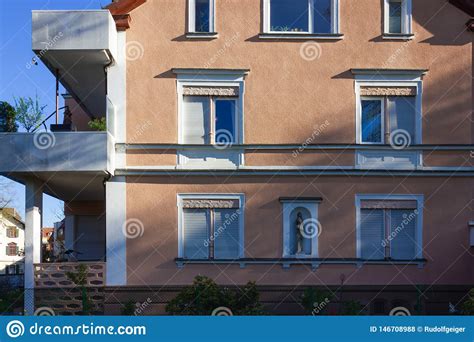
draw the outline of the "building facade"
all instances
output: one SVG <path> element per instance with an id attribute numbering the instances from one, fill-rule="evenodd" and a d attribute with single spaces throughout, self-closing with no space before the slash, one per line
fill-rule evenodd
<path id="1" fill-rule="evenodd" d="M 301 313 L 300 291 L 311 286 L 331 293 L 333 302 L 358 301 L 367 313 L 383 314 L 400 305 L 415 313 L 455 313 L 474 283 L 473 260 L 469 222 L 473 220 L 473 182 L 472 49 L 472 10 L 467 1 L 421 0 L 253 0 L 249 1 L 193 0 L 120 0 L 99 11 L 33 11 L 33 49 L 71 94 L 70 105 L 80 106 L 80 114 L 76 114 L 75 132 L 42 132 L 45 144 L 39 146 L 37 136 L 6 135 L 21 155 L 29 156 L 29 170 L 37 168 L 36 178 L 21 169 L 3 166 L 3 171 L 27 184 L 27 212 L 26 287 L 35 287 L 34 263 L 39 263 L 35 237 L 41 202 L 35 194 L 43 190 L 65 200 L 65 248 L 80 252 L 74 260 L 105 262 L 105 283 L 116 299 L 139 293 L 152 298 L 154 313 L 162 313 L 165 300 L 154 299 L 164 291 L 191 284 L 196 275 L 205 275 L 226 286 L 240 286 L 254 280 L 265 294 L 266 302 L 274 313 Z M 92 133 L 83 118 L 84 112 L 91 118 L 107 118 L 107 131 Z M 52 160 L 51 150 L 61 153 L 60 146 L 82 146 L 65 152 L 69 158 Z M 121 300 L 111 300 L 106 306 L 111 313 L 119 312 Z"/>
<path id="2" fill-rule="evenodd" d="M 24 272 L 24 233 L 25 225 L 20 215 L 12 208 L 4 208 L 0 210 L 0 275 L 9 276 L 23 274 Z"/>

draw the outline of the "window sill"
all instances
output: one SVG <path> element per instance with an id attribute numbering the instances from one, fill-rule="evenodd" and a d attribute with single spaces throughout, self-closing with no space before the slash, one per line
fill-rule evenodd
<path id="1" fill-rule="evenodd" d="M 216 32 L 208 32 L 210 33 L 204 32 L 187 32 L 185 35 L 186 38 L 191 39 L 195 39 L 200 40 L 198 39 L 206 40 L 217 39 L 218 37 L 218 33 Z"/>
<path id="2" fill-rule="evenodd" d="M 396 34 L 384 33 L 382 37 L 385 40 L 402 40 L 406 41 L 414 39 L 414 34 Z"/>
<path id="3" fill-rule="evenodd" d="M 284 32 L 280 33 L 278 32 L 276 33 L 260 33 L 258 37 L 263 40 L 340 40 L 344 39 L 344 34 L 317 34 L 290 32 Z"/>
<path id="4" fill-rule="evenodd" d="M 190 259 L 176 258 L 175 261 L 178 267 L 183 267 L 188 264 L 213 265 L 219 264 L 236 265 L 240 265 L 241 268 L 245 268 L 248 265 L 263 265 L 261 264 L 274 265 L 281 264 L 283 268 L 287 269 L 294 265 L 310 265 L 313 270 L 317 268 L 321 265 L 346 265 L 351 264 L 361 268 L 364 265 L 381 265 L 385 266 L 394 265 L 416 265 L 420 268 L 423 268 L 427 260 L 425 259 L 403 260 L 388 259 L 386 260 L 372 260 L 352 258 L 335 258 L 331 259 L 313 258 L 301 258 L 294 257 L 290 258 L 283 258 L 279 259 L 265 258 L 245 258 L 232 260 L 222 259 L 218 260 L 200 259 Z"/>

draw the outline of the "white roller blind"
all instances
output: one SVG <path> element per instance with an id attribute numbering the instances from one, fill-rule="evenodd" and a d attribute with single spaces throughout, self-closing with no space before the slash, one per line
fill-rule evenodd
<path id="1" fill-rule="evenodd" d="M 183 96 L 183 103 L 182 136 L 184 144 L 209 144 L 209 121 L 210 101 L 209 97 L 201 96 Z"/>
<path id="2" fill-rule="evenodd" d="M 415 133 L 416 99 L 415 97 L 388 97 L 388 104 L 389 122 L 390 132 L 393 132 L 398 129 L 402 129 L 406 131 L 410 134 L 412 143 L 416 142 L 415 141 Z"/>
<path id="3" fill-rule="evenodd" d="M 209 211 L 205 209 L 183 209 L 183 231 L 184 235 L 183 239 L 184 247 L 184 257 L 188 259 L 209 259 L 209 249 L 206 245 L 206 242 L 209 243 L 209 230 L 210 224 L 209 215 Z"/>
<path id="4" fill-rule="evenodd" d="M 214 234 L 215 238 L 214 243 L 214 259 L 235 259 L 239 258 L 240 242 L 240 231 L 239 227 L 240 215 L 240 211 L 235 209 L 214 209 Z"/>
<path id="5" fill-rule="evenodd" d="M 385 255 L 384 247 L 381 245 L 384 238 L 384 211 L 380 209 L 361 209 L 360 213 L 361 215 L 360 230 L 360 241 L 361 259 L 384 259 Z"/>
<path id="6" fill-rule="evenodd" d="M 390 219 L 391 225 L 390 229 L 391 235 L 391 258 L 399 260 L 411 260 L 415 258 L 416 254 L 416 249 L 415 236 L 417 216 L 413 210 L 390 210 Z"/>

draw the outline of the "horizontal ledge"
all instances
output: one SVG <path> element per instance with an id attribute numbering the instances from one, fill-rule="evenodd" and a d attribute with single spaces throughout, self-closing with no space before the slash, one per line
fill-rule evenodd
<path id="1" fill-rule="evenodd" d="M 146 175 L 155 176 L 200 176 L 260 176 L 357 176 L 368 177 L 372 176 L 389 177 L 403 176 L 420 177 L 474 177 L 474 169 L 464 170 L 441 170 L 437 171 L 431 170 L 385 170 L 363 169 L 357 170 L 353 169 L 329 170 L 302 169 L 298 170 L 262 169 L 252 169 L 248 168 L 232 169 L 178 169 L 174 167 L 167 168 L 157 167 L 150 168 L 130 167 L 115 170 L 115 176 L 142 176 Z"/>
<path id="2" fill-rule="evenodd" d="M 454 145 L 446 144 L 442 145 L 426 144 L 420 144 L 407 146 L 403 150 L 395 149 L 390 145 L 382 145 L 344 144 L 320 144 L 316 145 L 290 144 L 237 144 L 229 146 L 224 149 L 218 149 L 211 145 L 170 144 L 137 144 L 117 143 L 116 148 L 124 148 L 128 150 L 167 150 L 171 149 L 176 150 L 182 150 L 186 149 L 193 150 L 210 150 L 221 151 L 224 153 L 228 150 L 292 150 L 296 153 L 300 153 L 306 150 L 384 150 L 403 151 L 410 150 L 433 151 L 469 151 L 474 150 L 474 145 L 469 144 L 459 145 L 461 144 Z M 0 133 L 0 136 L 5 133 Z"/>
<path id="3" fill-rule="evenodd" d="M 211 260 L 207 259 L 192 259 L 176 258 L 175 262 L 179 264 L 236 264 L 240 265 L 245 264 L 267 264 L 271 265 L 280 264 L 300 265 L 309 264 L 316 264 L 320 265 L 329 264 L 339 264 L 362 265 L 391 265 L 395 264 L 412 265 L 418 265 L 426 263 L 427 259 L 401 260 L 374 260 L 351 258 L 330 258 L 326 259 L 322 258 L 283 258 L 279 259 L 275 258 L 253 258 L 231 259 L 221 259 L 219 260 L 215 259 Z"/>
<path id="4" fill-rule="evenodd" d="M 189 39 L 215 39 L 219 37 L 218 33 L 217 32 L 203 33 L 193 32 L 189 32 L 185 34 L 185 37 Z"/>
<path id="5" fill-rule="evenodd" d="M 398 69 L 378 68 L 353 68 L 351 70 L 352 74 L 357 75 L 406 75 L 423 76 L 430 70 L 426 69 Z"/>
<path id="6" fill-rule="evenodd" d="M 321 34 L 299 33 L 295 33 L 297 32 L 292 33 L 288 32 L 280 33 L 274 32 L 276 33 L 260 33 L 258 36 L 259 39 L 278 40 L 340 40 L 344 39 L 344 34 Z"/>
<path id="7" fill-rule="evenodd" d="M 173 68 L 172 71 L 174 74 L 181 75 L 195 75 L 196 73 L 208 75 L 239 75 L 237 76 L 247 75 L 250 71 L 250 69 L 222 69 L 200 68 Z"/>
<path id="8" fill-rule="evenodd" d="M 411 40 L 414 38 L 414 34 L 393 34 L 385 33 L 382 35 L 382 39 L 387 40 Z"/>
<path id="9" fill-rule="evenodd" d="M 324 198 L 320 197 L 280 197 L 279 200 L 281 202 L 322 202 Z"/>

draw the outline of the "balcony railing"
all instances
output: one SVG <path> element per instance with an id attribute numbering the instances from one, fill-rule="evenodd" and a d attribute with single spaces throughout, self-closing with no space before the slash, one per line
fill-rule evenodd
<path id="1" fill-rule="evenodd" d="M 86 287 L 101 287 L 105 286 L 105 262 L 66 262 L 64 263 L 42 263 L 34 265 L 35 273 L 34 272 L 35 280 L 35 288 L 73 288 L 78 286 L 68 276 L 68 272 L 77 273 L 81 265 L 85 265 L 87 268 Z"/>

